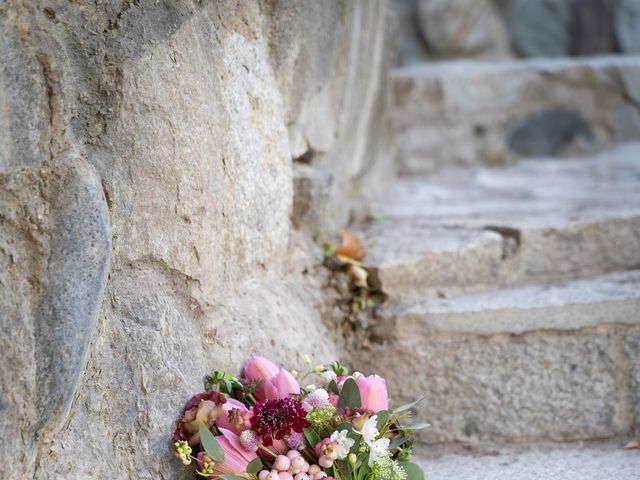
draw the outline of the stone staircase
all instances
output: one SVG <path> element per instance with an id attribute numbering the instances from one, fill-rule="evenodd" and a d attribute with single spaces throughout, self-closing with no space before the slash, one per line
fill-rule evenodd
<path id="1" fill-rule="evenodd" d="M 640 123 L 635 123 L 640 89 L 640 61 L 639 57 L 492 63 L 455 62 L 406 68 L 393 75 L 402 177 L 375 206 L 376 219 L 359 227 L 370 264 L 376 266 L 389 299 L 382 310 L 377 342 L 362 360 L 388 377 L 391 391 L 402 392 L 396 403 L 425 396 L 415 415 L 433 425 L 419 437 L 428 444 L 499 445 L 533 445 L 552 441 L 554 451 L 566 442 L 611 440 L 621 445 L 640 429 L 640 144 L 630 141 L 640 136 Z M 502 469 L 503 477 L 488 476 L 482 462 L 465 461 L 470 474 L 454 469 L 461 459 L 438 460 L 430 478 L 640 478 L 640 454 L 635 450 L 628 459 L 636 477 L 600 472 L 601 476 L 518 476 L 516 470 Z M 518 465 L 520 457 L 514 455 L 509 464 Z M 595 446 L 594 454 L 596 459 L 603 450 Z M 527 459 L 535 463 L 547 454 Z"/>

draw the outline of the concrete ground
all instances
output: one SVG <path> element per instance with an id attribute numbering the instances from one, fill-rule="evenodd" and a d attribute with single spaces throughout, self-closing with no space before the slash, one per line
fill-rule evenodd
<path id="1" fill-rule="evenodd" d="M 605 480 L 640 480 L 640 449 L 624 450 L 618 445 L 601 445 L 575 446 L 554 449 L 544 448 L 537 448 L 525 451 L 511 451 L 493 452 L 482 454 L 448 453 L 416 461 L 424 468 L 426 480 Z"/>

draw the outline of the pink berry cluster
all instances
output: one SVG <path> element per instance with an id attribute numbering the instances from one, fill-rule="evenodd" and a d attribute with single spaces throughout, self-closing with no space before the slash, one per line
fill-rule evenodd
<path id="1" fill-rule="evenodd" d="M 272 470 L 263 470 L 258 473 L 258 480 L 336 480 L 332 477 L 330 477 L 317 465 L 308 463 L 297 450 L 289 450 L 286 455 L 278 455 L 274 461 Z"/>

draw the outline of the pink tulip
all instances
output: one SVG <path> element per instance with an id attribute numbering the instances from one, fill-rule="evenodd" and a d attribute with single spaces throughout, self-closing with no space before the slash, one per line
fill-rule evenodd
<path id="1" fill-rule="evenodd" d="M 366 377 L 364 375 L 360 375 L 355 379 L 359 389 L 362 403 L 362 407 L 372 411 L 375 413 L 383 410 L 387 410 L 389 406 L 387 389 L 385 379 L 377 375 L 373 375 Z"/>
<path id="2" fill-rule="evenodd" d="M 217 473 L 244 473 L 249 463 L 257 457 L 256 452 L 250 452 L 244 449 L 241 444 L 238 436 L 231 431 L 223 428 L 219 428 L 221 435 L 217 436 L 216 439 L 224 451 L 225 459 L 221 462 L 217 462 L 214 468 Z"/>
<path id="3" fill-rule="evenodd" d="M 279 373 L 279 368 L 271 361 L 264 357 L 253 355 L 246 363 L 243 370 L 245 379 L 253 381 L 265 381 L 273 377 Z"/>
<path id="4" fill-rule="evenodd" d="M 280 369 L 280 371 L 274 376 L 267 380 L 257 388 L 254 394 L 257 400 L 262 401 L 283 398 L 288 398 L 291 394 L 300 394 L 300 386 L 299 384 L 290 372 L 284 369 Z"/>
<path id="5" fill-rule="evenodd" d="M 247 407 L 244 404 L 237 400 L 229 397 L 223 405 L 224 410 L 222 414 L 216 421 L 216 426 L 219 428 L 223 428 L 231 431 L 237 435 L 238 435 L 245 429 L 250 427 L 241 425 L 235 425 L 230 422 L 229 415 L 230 410 L 239 410 L 244 413 L 248 413 L 249 411 Z"/>

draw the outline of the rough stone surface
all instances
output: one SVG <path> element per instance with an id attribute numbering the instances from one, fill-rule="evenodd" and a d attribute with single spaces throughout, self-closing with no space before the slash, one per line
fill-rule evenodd
<path id="1" fill-rule="evenodd" d="M 570 45 L 569 29 L 571 18 L 571 5 L 567 0 L 539 0 L 535 1 L 525 0 L 505 0 L 505 19 L 510 32 L 515 49 L 522 55 L 528 57 L 559 57 L 568 56 Z"/>
<path id="2" fill-rule="evenodd" d="M 394 318 L 398 327 L 398 336 L 402 338 L 415 338 L 431 331 L 438 331 L 487 335 L 504 333 L 517 334 L 540 330 L 568 331 L 605 324 L 622 324 L 631 325 L 640 324 L 640 271 L 633 271 L 555 285 L 534 286 L 517 289 L 509 289 L 456 296 L 449 299 L 427 299 L 389 309 L 386 315 Z"/>
<path id="3" fill-rule="evenodd" d="M 627 144 L 590 157 L 563 160 L 551 159 L 531 159 L 507 168 L 444 171 L 427 179 L 411 178 L 400 180 L 384 201 L 376 202 L 374 210 L 379 220 L 365 225 L 358 231 L 368 252 L 367 261 L 377 266 L 386 292 L 396 299 L 434 297 L 480 287 L 509 286 L 567 280 L 640 266 L 640 199 L 637 187 L 640 171 L 637 160 L 640 144 Z"/>
<path id="4" fill-rule="evenodd" d="M 507 58 L 512 55 L 509 43 L 509 37 L 503 21 L 498 12 L 492 0 L 419 0 L 418 5 L 418 19 L 422 35 L 432 55 L 443 57 L 454 57 L 458 56 L 480 58 Z"/>
<path id="5" fill-rule="evenodd" d="M 558 108 L 536 113 L 524 119 L 521 124 L 515 127 L 508 135 L 508 144 L 509 150 L 524 157 L 541 156 L 551 156 L 556 155 L 569 146 L 577 139 L 581 138 L 588 142 L 594 139 L 591 127 L 579 112 L 565 109 Z"/>
<path id="6" fill-rule="evenodd" d="M 612 2 L 608 0 L 571 0 L 572 20 L 570 27 L 570 50 L 572 55 L 592 55 L 609 53 L 617 51 L 614 23 L 614 13 L 617 2 Z"/>
<path id="7" fill-rule="evenodd" d="M 448 333 L 433 331 L 374 347 L 363 360 L 387 377 L 390 390 L 398 393 L 393 400 L 397 405 L 424 396 L 425 400 L 416 407 L 415 418 L 432 423 L 432 428 L 420 432 L 420 439 L 428 443 L 456 442 L 479 443 L 490 441 L 527 441 L 544 440 L 563 441 L 602 438 L 633 433 L 634 423 L 627 363 L 622 350 L 625 335 L 631 327 L 609 326 L 563 332 L 539 331 L 518 335 L 507 334 L 479 335 Z"/>
<path id="8" fill-rule="evenodd" d="M 425 477 L 434 480 L 494 480 L 498 479 L 523 480 L 636 480 L 640 469 L 640 455 L 637 450 L 622 450 L 620 444 L 601 444 L 571 445 L 564 448 L 556 446 L 542 446 L 521 451 L 498 449 L 486 453 L 472 454 L 456 453 L 418 460 L 425 472 Z"/>
<path id="9" fill-rule="evenodd" d="M 617 40 L 621 51 L 627 53 L 640 53 L 640 6 L 635 0 L 619 0 L 616 2 L 615 19 L 615 28 Z"/>
<path id="10" fill-rule="evenodd" d="M 395 124 L 397 130 L 401 169 L 405 173 L 429 173 L 446 165 L 468 165 L 480 162 L 502 164 L 524 155 L 552 153 L 564 156 L 589 152 L 624 141 L 639 138 L 640 132 L 634 119 L 638 111 L 636 95 L 640 81 L 640 59 L 630 57 L 603 57 L 588 59 L 537 60 L 485 63 L 462 61 L 445 62 L 399 69 L 394 72 Z M 534 119 L 532 130 L 514 145 L 528 148 L 510 148 L 510 137 L 514 129 Z M 549 112 L 571 112 L 568 123 L 566 113 L 555 119 L 563 128 L 547 137 Z M 531 143 L 545 147 L 532 148 Z"/>
<path id="11" fill-rule="evenodd" d="M 171 456 L 169 438 L 177 413 L 189 396 L 202 388 L 202 378 L 210 369 L 238 370 L 248 354 L 259 351 L 290 363 L 306 351 L 320 360 L 343 356 L 314 306 L 320 302 L 319 281 L 305 274 L 322 260 L 308 235 L 343 223 L 367 202 L 356 192 L 389 178 L 392 135 L 388 113 L 387 71 L 393 56 L 385 1 L 278 2 L 266 1 L 179 2 L 147 0 L 98 4 L 47 1 L 5 2 L 0 6 L 0 43 L 5 61 L 0 69 L 0 130 L 0 286 L 1 360 L 11 359 L 12 368 L 0 370 L 0 458 L 5 479 L 179 478 L 183 470 Z M 293 163 L 334 178 L 310 198 L 307 212 L 324 212 L 295 219 L 294 181 L 302 177 Z"/>

